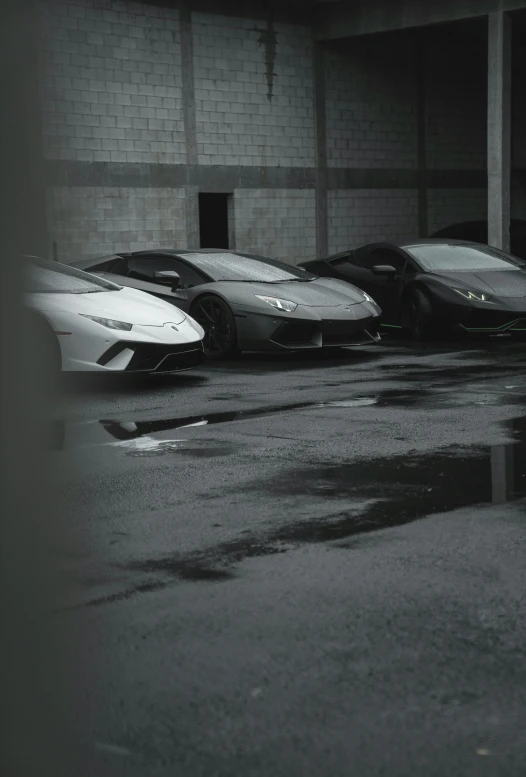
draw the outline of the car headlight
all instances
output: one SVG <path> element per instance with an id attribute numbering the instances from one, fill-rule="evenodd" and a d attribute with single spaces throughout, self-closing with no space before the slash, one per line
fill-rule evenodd
<path id="1" fill-rule="evenodd" d="M 130 331 L 133 325 L 130 323 L 109 319 L 88 315 L 84 314 L 80 314 L 80 315 L 97 323 L 109 329 L 125 331 Z"/>
<path id="2" fill-rule="evenodd" d="M 288 312 L 293 312 L 297 307 L 297 303 L 287 300 L 266 296 L 258 295 L 254 295 L 259 299 L 267 303 L 276 309 Z"/>
<path id="3" fill-rule="evenodd" d="M 489 302 L 493 298 L 489 294 L 481 292 L 454 288 L 456 289 L 452 289 L 469 300 L 481 302 Z"/>

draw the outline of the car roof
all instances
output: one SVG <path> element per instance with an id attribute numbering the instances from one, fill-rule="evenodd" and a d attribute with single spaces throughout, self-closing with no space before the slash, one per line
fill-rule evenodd
<path id="1" fill-rule="evenodd" d="M 123 253 L 119 253 L 104 255 L 101 256 L 74 260 L 66 262 L 68 265 L 73 266 L 79 269 L 92 266 L 107 261 L 115 260 L 130 255 L 124 251 Z"/>
<path id="2" fill-rule="evenodd" d="M 364 244 L 327 256 L 326 259 L 328 261 L 344 257 L 353 252 L 358 252 L 362 253 L 379 248 L 391 248 L 403 250 L 421 245 L 475 245 L 474 241 L 470 240 L 466 240 L 443 238 L 418 238 L 408 241 L 380 241 Z"/>
<path id="3" fill-rule="evenodd" d="M 223 253 L 242 255 L 240 252 L 229 249 L 202 248 L 204 249 L 163 249 L 151 250 L 151 249 L 132 252 L 129 256 L 145 256 L 154 255 L 179 256 L 189 254 L 204 254 L 208 253 L 212 254 Z"/>
<path id="4" fill-rule="evenodd" d="M 408 241 L 401 241 L 388 243 L 391 245 L 402 249 L 414 247 L 421 245 L 467 245 L 474 244 L 474 241 L 466 239 L 465 240 L 459 239 L 451 239 L 443 237 L 441 238 L 420 238 Z M 383 244 L 387 246 L 387 243 Z"/>

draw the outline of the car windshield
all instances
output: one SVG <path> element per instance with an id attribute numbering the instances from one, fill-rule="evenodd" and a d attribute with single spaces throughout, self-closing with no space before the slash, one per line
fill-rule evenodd
<path id="1" fill-rule="evenodd" d="M 78 294 L 121 290 L 120 286 L 69 266 L 43 260 L 32 259 L 27 261 L 26 272 L 26 291 L 30 293 L 57 293 Z"/>
<path id="2" fill-rule="evenodd" d="M 425 270 L 432 271 L 465 271 L 469 272 L 486 271 L 503 271 L 521 269 L 526 269 L 526 263 L 515 257 L 501 253 L 488 246 L 443 244 L 423 244 L 407 247 L 405 250 L 418 261 Z"/>
<path id="3" fill-rule="evenodd" d="M 230 281 L 275 283 L 291 281 L 308 281 L 314 279 L 316 276 L 298 268 L 269 258 L 236 254 L 227 252 L 209 253 L 197 253 L 179 254 L 197 268 L 208 275 L 215 281 Z"/>

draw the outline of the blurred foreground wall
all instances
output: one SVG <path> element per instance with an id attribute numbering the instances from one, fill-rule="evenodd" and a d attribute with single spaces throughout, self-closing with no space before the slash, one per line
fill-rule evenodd
<path id="1" fill-rule="evenodd" d="M 1 177 L 0 237 L 2 269 L 0 288 L 0 382 L 0 445 L 1 449 L 0 492 L 0 665 L 1 679 L 0 772 L 3 777 L 72 777 L 73 772 L 64 765 L 69 742 L 61 699 L 68 682 L 61 644 L 53 632 L 52 591 L 55 587 L 48 554 L 54 538 L 54 519 L 60 506 L 49 502 L 54 473 L 45 450 L 46 424 L 56 402 L 45 365 L 38 362 L 39 353 L 34 353 L 22 302 L 22 253 L 45 253 L 47 244 L 39 101 L 37 95 L 37 50 L 36 3 L 32 0 L 4 0 L 0 9 L 1 111 L 0 133 Z"/>

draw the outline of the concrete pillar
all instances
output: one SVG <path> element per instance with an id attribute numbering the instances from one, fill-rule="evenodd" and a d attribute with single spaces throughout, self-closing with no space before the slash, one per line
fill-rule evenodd
<path id="1" fill-rule="evenodd" d="M 186 235 L 186 248 L 195 249 L 199 247 L 199 219 L 198 196 L 199 188 L 190 184 L 192 177 L 192 172 L 198 164 L 197 143 L 197 131 L 193 58 L 193 39 L 191 10 L 186 2 L 182 0 L 179 11 L 181 32 L 182 88 L 183 115 L 186 147 L 186 176 L 185 199 Z"/>
<path id="2" fill-rule="evenodd" d="M 417 154 L 418 176 L 418 234 L 420 238 L 428 238 L 429 222 L 427 167 L 427 120 L 426 87 L 427 74 L 426 69 L 426 46 L 427 42 L 426 27 L 419 31 L 419 36 L 416 46 L 415 66 L 416 70 L 417 104 Z"/>
<path id="3" fill-rule="evenodd" d="M 326 127 L 325 53 L 321 44 L 314 42 L 314 97 L 315 121 L 316 185 L 315 191 L 316 201 L 316 258 L 322 258 L 328 255 L 329 250 L 328 227 L 328 199 L 327 166 Z"/>
<path id="4" fill-rule="evenodd" d="M 508 13 L 500 11 L 488 15 L 488 128 L 487 139 L 488 161 L 488 243 L 504 250 L 509 250 L 511 151 L 511 23 Z"/>

